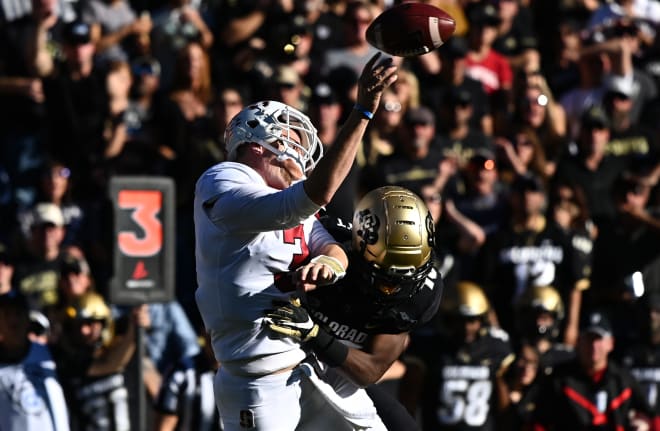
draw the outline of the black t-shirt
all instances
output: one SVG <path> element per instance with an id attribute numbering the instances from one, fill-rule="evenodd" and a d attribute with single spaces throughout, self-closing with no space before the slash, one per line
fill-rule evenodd
<path id="1" fill-rule="evenodd" d="M 655 417 L 660 419 L 660 346 L 647 343 L 641 343 L 629 347 L 623 354 L 621 360 L 621 364 L 629 370 L 641 387 L 647 402 L 652 409 Z"/>
<path id="2" fill-rule="evenodd" d="M 412 160 L 396 150 L 393 154 L 379 158 L 374 166 L 365 167 L 362 171 L 361 176 L 361 188 L 364 190 L 372 190 L 379 187 L 387 185 L 396 185 L 407 188 L 415 193 L 419 195 L 422 186 L 426 184 L 432 183 L 438 174 L 438 166 L 443 157 L 438 147 L 437 142 L 433 141 L 429 150 L 428 155 L 422 159 L 418 160 Z"/>
<path id="3" fill-rule="evenodd" d="M 470 158 L 479 150 L 483 150 L 494 151 L 494 146 L 491 139 L 478 129 L 470 129 L 466 137 L 462 139 L 453 138 L 447 134 L 441 134 L 439 137 L 441 151 L 444 157 L 458 157 L 460 165 L 465 165 Z"/>
<path id="4" fill-rule="evenodd" d="M 536 48 L 537 43 L 536 36 L 534 32 L 533 22 L 533 18 L 529 9 L 525 6 L 518 4 L 519 11 L 514 18 L 510 30 L 505 34 L 499 35 L 495 40 L 493 44 L 493 49 L 505 56 L 515 56 L 523 53 L 524 50 L 530 48 Z"/>
<path id="5" fill-rule="evenodd" d="M 30 44 L 30 40 L 35 32 L 35 23 L 30 15 L 29 15 L 9 23 L 4 23 L 0 28 L 0 76 L 11 77 L 36 78 L 30 68 L 28 51 Z M 34 132 L 38 126 L 43 125 L 46 111 L 43 103 L 38 103 L 28 97 L 18 94 L 2 94 L 3 101 L 0 105 L 0 125 L 3 130 L 9 129 L 14 130 L 23 128 Z M 63 24 L 59 20 L 48 32 L 48 50 L 57 54 L 61 49 L 58 42 Z"/>
<path id="6" fill-rule="evenodd" d="M 92 160 L 97 159 L 102 150 L 102 136 L 107 103 L 104 80 L 99 72 L 95 70 L 88 76 L 75 80 L 71 78 L 64 63 L 59 63 L 55 74 L 51 77 L 44 80 L 44 90 L 46 97 L 46 103 L 52 140 L 51 152 L 53 156 L 63 160 L 72 170 L 74 174 L 80 173 L 83 177 L 89 171 Z"/>
<path id="7" fill-rule="evenodd" d="M 585 165 L 581 157 L 577 156 L 570 156 L 561 160 L 558 165 L 555 177 L 558 181 L 567 181 L 579 185 L 583 190 L 585 194 L 590 214 L 595 223 L 599 224 L 605 219 L 612 218 L 615 213 L 614 205 L 611 193 L 611 188 L 614 182 L 619 175 L 627 166 L 627 162 L 621 158 L 610 156 L 605 156 L 599 166 L 595 171 L 589 170 Z"/>

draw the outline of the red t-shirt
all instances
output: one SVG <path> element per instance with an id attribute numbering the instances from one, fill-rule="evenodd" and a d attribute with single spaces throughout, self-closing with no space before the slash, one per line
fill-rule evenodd
<path id="1" fill-rule="evenodd" d="M 470 77 L 481 82 L 487 94 L 491 94 L 495 91 L 504 88 L 511 88 L 513 77 L 513 73 L 510 65 L 508 59 L 500 54 L 491 49 L 484 59 L 480 61 L 476 61 L 470 53 L 466 56 L 466 74 Z"/>

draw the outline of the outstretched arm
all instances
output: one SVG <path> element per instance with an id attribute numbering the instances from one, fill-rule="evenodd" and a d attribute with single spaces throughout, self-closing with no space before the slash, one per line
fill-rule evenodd
<path id="1" fill-rule="evenodd" d="M 382 54 L 378 53 L 371 58 L 365 66 L 358 84 L 358 93 L 356 109 L 353 110 L 342 127 L 336 140 L 304 183 L 305 190 L 309 198 L 317 204 L 322 206 L 328 204 L 347 175 L 355 158 L 358 146 L 362 139 L 369 120 L 369 113 L 375 112 L 378 107 L 383 90 L 391 85 L 397 79 L 396 68 L 391 58 L 380 59 Z"/>

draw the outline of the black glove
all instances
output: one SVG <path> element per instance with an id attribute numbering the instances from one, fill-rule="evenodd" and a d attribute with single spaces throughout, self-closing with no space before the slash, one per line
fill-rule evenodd
<path id="1" fill-rule="evenodd" d="M 302 342 L 306 342 L 317 336 L 319 332 L 319 326 L 312 320 L 307 311 L 303 308 L 299 299 L 295 297 L 291 297 L 289 302 L 277 301 L 273 303 L 277 308 L 265 312 L 264 323 L 273 331 L 288 336 Z"/>

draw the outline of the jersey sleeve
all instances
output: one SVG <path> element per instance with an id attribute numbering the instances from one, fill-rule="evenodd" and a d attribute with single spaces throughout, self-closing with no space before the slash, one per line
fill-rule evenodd
<path id="1" fill-rule="evenodd" d="M 321 208 L 308 197 L 303 187 L 303 182 L 299 182 L 284 190 L 278 190 L 267 186 L 259 175 L 249 167 L 236 163 L 225 162 L 227 166 L 209 170 L 198 180 L 195 191 L 197 204 L 202 206 L 207 217 L 219 228 L 227 232 L 262 232 L 296 227 Z"/>

